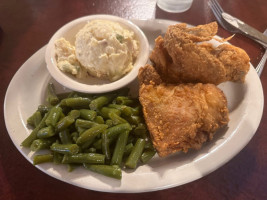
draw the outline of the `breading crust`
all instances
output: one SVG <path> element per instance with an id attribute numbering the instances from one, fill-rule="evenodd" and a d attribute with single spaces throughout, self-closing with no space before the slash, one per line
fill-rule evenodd
<path id="1" fill-rule="evenodd" d="M 212 138 L 215 132 L 220 128 L 228 123 L 229 119 L 226 98 L 221 90 L 212 84 L 204 84 L 200 83 L 196 84 L 178 84 L 180 85 L 166 84 L 161 82 L 147 81 L 142 81 L 151 79 L 158 78 L 155 69 L 151 66 L 147 65 L 141 69 L 139 73 L 140 86 L 139 93 L 139 99 L 143 107 L 143 112 L 152 140 L 154 146 L 158 152 L 159 156 L 163 157 L 175 152 L 180 151 L 187 152 L 189 148 L 199 149 L 203 143 Z"/>
<path id="2" fill-rule="evenodd" d="M 250 61 L 249 57 L 244 50 L 229 44 L 222 44 L 216 47 L 207 42 L 212 39 L 217 32 L 217 23 L 214 22 L 209 24 L 197 26 L 198 27 L 189 28 L 184 24 L 180 24 L 169 26 L 164 38 L 160 35 L 155 41 L 155 46 L 150 56 L 150 60 L 154 63 L 156 69 L 164 81 L 168 83 L 208 83 L 219 84 L 226 81 L 244 82 L 245 78 L 250 66 L 249 61 Z"/>

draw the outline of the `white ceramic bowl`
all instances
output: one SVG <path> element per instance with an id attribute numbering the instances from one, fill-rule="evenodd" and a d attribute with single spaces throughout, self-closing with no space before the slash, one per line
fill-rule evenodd
<path id="1" fill-rule="evenodd" d="M 125 86 L 132 81 L 137 77 L 139 68 L 145 65 L 147 62 L 149 54 L 149 44 L 147 39 L 145 35 L 140 28 L 131 22 L 125 19 L 116 16 L 108 15 L 92 15 L 79 18 L 68 23 L 61 28 L 53 35 L 48 44 L 46 50 L 45 58 L 48 70 L 52 77 L 59 83 L 69 89 L 76 91 L 87 93 L 100 93 L 112 91 L 120 88 Z M 102 80 L 97 78 L 90 77 L 85 80 L 78 79 L 73 76 L 63 72 L 58 69 L 55 54 L 55 46 L 54 44 L 57 39 L 63 37 L 67 40 L 74 46 L 75 40 L 75 35 L 89 20 L 101 19 L 113 21 L 117 22 L 135 33 L 139 41 L 139 53 L 133 67 L 133 69 L 120 79 L 114 82 L 110 82 L 106 80 Z"/>

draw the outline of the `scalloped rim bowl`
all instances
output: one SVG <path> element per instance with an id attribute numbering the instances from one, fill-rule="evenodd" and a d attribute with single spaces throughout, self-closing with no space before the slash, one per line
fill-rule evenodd
<path id="1" fill-rule="evenodd" d="M 89 16 L 82 17 L 68 23 L 62 27 L 53 35 L 48 44 L 46 49 L 45 58 L 48 70 L 52 77 L 59 83 L 69 89 L 80 92 L 89 93 L 102 93 L 112 91 L 121 88 L 125 86 L 131 82 L 136 78 L 138 74 L 139 68 L 143 66 L 147 63 L 149 54 L 149 44 L 147 39 L 145 35 L 139 27 L 134 24 L 130 21 L 116 16 L 108 15 L 91 15 Z M 89 20 L 101 19 L 118 22 L 124 27 L 134 32 L 136 36 L 139 41 L 139 53 L 137 57 L 133 66 L 133 69 L 120 79 L 116 81 L 112 82 L 91 77 L 88 78 L 88 80 L 80 80 L 59 70 L 56 59 L 55 50 L 55 46 L 54 44 L 57 39 L 63 37 L 67 40 L 73 45 L 75 41 L 75 35 Z"/>

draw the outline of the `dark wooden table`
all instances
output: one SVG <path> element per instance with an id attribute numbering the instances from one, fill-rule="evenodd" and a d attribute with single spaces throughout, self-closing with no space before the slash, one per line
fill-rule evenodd
<path id="1" fill-rule="evenodd" d="M 96 14 L 111 14 L 126 18 L 147 19 L 160 18 L 180 21 L 195 25 L 207 23 L 215 20 L 206 0 L 195 0 L 190 10 L 180 14 L 167 13 L 159 9 L 154 0 L 83 0 L 44 0 L 40 1 L 30 0 L 0 0 L 0 82 L 1 101 L 0 142 L 0 200 L 16 199 L 114 199 L 118 200 L 123 199 L 213 199 L 267 199 L 267 126 L 266 122 L 267 118 L 266 108 L 264 110 L 262 120 L 256 134 L 245 148 L 229 162 L 214 172 L 200 179 L 185 185 L 160 191 L 137 194 L 118 194 L 97 192 L 84 189 L 61 182 L 43 173 L 29 163 L 16 149 L 9 136 L 5 126 L 3 111 L 4 97 L 9 83 L 15 73 L 28 58 L 39 49 L 46 44 L 55 31 L 67 22 L 82 16 Z M 262 32 L 267 28 L 267 0 L 246 1 L 242 0 L 219 0 L 221 4 L 226 11 L 246 22 Z M 241 35 L 236 35 L 230 42 L 246 50 L 251 59 L 251 63 L 256 67 L 264 51 L 260 45 Z M 261 77 L 264 93 L 267 94 L 267 69 L 265 69 Z M 220 27 L 218 35 L 225 37 L 232 35 Z"/>

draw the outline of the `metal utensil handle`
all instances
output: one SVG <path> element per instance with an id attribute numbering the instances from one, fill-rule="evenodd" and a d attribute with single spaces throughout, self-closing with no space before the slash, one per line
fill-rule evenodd
<path id="1" fill-rule="evenodd" d="M 267 56 L 267 50 L 266 48 L 264 55 L 263 55 L 261 60 L 256 68 L 256 71 L 258 74 L 260 76 L 263 70 L 264 66 L 266 62 Z"/>
<path id="2" fill-rule="evenodd" d="M 262 57 L 259 63 L 256 68 L 256 72 L 258 73 L 258 76 L 260 76 L 262 72 L 266 62 L 267 58 L 267 48 L 265 48 L 265 52 Z M 263 33 L 263 34 L 267 36 L 267 28 Z"/>
<path id="3" fill-rule="evenodd" d="M 229 23 L 236 28 L 241 31 L 241 33 L 253 39 L 261 44 L 265 47 L 267 48 L 267 38 L 264 34 L 252 27 L 240 20 L 234 17 L 227 13 L 222 13 L 223 18 Z"/>
<path id="4" fill-rule="evenodd" d="M 239 26 L 241 31 L 245 34 L 255 39 L 257 39 L 260 43 L 266 47 L 267 47 L 267 44 L 266 37 L 264 37 L 262 33 L 257 30 L 246 24 L 240 24 Z"/>

